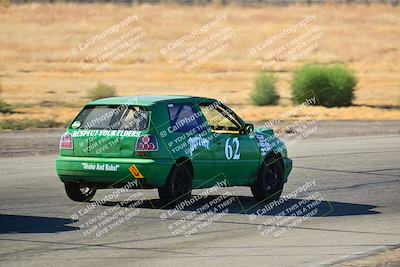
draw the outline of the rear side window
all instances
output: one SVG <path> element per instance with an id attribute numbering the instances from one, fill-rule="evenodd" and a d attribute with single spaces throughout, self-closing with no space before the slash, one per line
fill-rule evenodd
<path id="1" fill-rule="evenodd" d="M 134 106 L 128 107 L 124 105 L 119 106 L 88 106 L 83 109 L 78 115 L 75 119 L 71 126 L 72 128 L 79 129 L 84 129 L 88 130 L 95 129 L 126 130 L 141 131 L 147 129 L 149 121 L 149 111 L 148 111 L 141 107 Z"/>
<path id="2" fill-rule="evenodd" d="M 186 132 L 190 131 L 198 126 L 202 124 L 201 118 L 201 114 L 195 113 L 191 105 L 187 104 L 168 104 L 168 108 L 170 120 L 170 126 L 174 132 Z"/>

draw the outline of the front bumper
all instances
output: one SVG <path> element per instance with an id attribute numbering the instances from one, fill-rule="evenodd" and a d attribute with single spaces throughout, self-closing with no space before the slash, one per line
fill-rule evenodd
<path id="1" fill-rule="evenodd" d="M 124 184 L 135 179 L 140 180 L 141 184 L 151 186 L 158 187 L 163 185 L 168 175 L 173 162 L 171 160 L 163 159 L 158 159 L 120 158 L 77 157 L 64 156 L 59 156 L 56 160 L 56 172 L 62 182 L 102 183 L 107 184 Z M 132 164 L 141 174 L 136 176 L 143 177 L 144 178 L 137 178 L 132 172 Z"/>
<path id="2" fill-rule="evenodd" d="M 284 179 L 285 183 L 287 182 L 288 178 L 289 175 L 292 169 L 292 165 L 293 163 L 291 159 L 287 158 L 283 158 L 284 168 Z"/>

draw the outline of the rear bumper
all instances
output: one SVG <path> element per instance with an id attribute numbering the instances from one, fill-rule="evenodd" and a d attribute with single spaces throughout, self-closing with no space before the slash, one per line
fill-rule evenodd
<path id="1" fill-rule="evenodd" d="M 287 158 L 283 158 L 284 168 L 284 181 L 287 182 L 288 178 L 289 175 L 292 169 L 292 165 L 293 163 L 291 159 Z"/>
<path id="2" fill-rule="evenodd" d="M 163 185 L 169 173 L 170 169 L 173 164 L 172 160 L 162 159 L 157 159 L 119 158 L 78 157 L 64 156 L 59 156 L 56 160 L 56 171 L 58 176 L 62 182 L 78 182 L 93 183 L 116 184 L 124 184 L 135 179 L 140 180 L 140 183 L 144 185 L 157 187 Z M 136 178 L 130 169 L 133 164 L 143 178 Z"/>

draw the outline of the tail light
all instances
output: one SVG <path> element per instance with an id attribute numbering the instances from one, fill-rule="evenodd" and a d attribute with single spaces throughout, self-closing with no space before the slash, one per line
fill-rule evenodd
<path id="1" fill-rule="evenodd" d="M 72 136 L 68 133 L 63 133 L 65 134 L 61 137 L 59 146 L 61 150 L 62 149 L 73 149 L 73 143 Z"/>
<path id="2" fill-rule="evenodd" d="M 135 150 L 136 151 L 157 151 L 158 149 L 158 142 L 156 136 L 152 135 L 145 135 L 139 137 L 136 143 Z"/>

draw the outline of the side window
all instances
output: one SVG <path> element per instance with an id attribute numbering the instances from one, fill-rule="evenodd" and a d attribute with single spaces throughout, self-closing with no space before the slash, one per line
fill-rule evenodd
<path id="1" fill-rule="evenodd" d="M 242 128 L 240 123 L 234 114 L 231 110 L 222 106 L 206 105 L 201 105 L 200 107 L 203 114 L 206 119 L 208 124 L 213 131 L 224 132 L 239 132 Z"/>
<path id="2" fill-rule="evenodd" d="M 176 132 L 185 132 L 190 131 L 200 125 L 201 125 L 201 116 L 193 111 L 192 106 L 188 104 L 169 104 L 168 107 L 169 114 L 170 120 L 170 125 L 173 131 Z"/>

